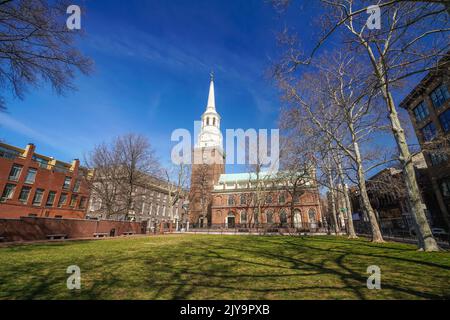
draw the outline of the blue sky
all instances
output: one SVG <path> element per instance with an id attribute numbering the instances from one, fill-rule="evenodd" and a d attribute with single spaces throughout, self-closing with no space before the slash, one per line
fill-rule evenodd
<path id="1" fill-rule="evenodd" d="M 302 14 L 280 18 L 266 1 L 256 0 L 237 1 L 197 0 L 146 1 L 142 0 L 88 0 L 79 2 L 87 8 L 82 17 L 82 25 L 85 35 L 79 42 L 80 49 L 95 61 L 95 72 L 88 77 L 81 76 L 74 80 L 78 90 L 60 98 L 45 85 L 38 89 L 31 88 L 23 101 L 12 98 L 8 99 L 8 114 L 0 114 L 0 139 L 17 146 L 24 146 L 29 142 L 36 143 L 38 152 L 66 161 L 76 158 L 80 158 L 97 144 L 124 133 L 134 132 L 146 135 L 155 149 L 162 163 L 168 163 L 172 144 L 170 138 L 172 131 L 178 128 L 193 130 L 193 122 L 199 119 L 206 106 L 209 86 L 209 74 L 212 68 L 215 72 L 216 102 L 217 108 L 222 117 L 222 128 L 277 128 L 277 118 L 280 105 L 278 92 L 266 75 L 271 62 L 277 55 L 276 32 L 280 31 L 285 23 L 294 23 L 301 32 L 303 43 L 312 43 L 314 28 L 312 20 L 315 11 L 311 1 L 307 1 Z M 230 173 L 238 169 L 229 166 L 226 171 Z"/>

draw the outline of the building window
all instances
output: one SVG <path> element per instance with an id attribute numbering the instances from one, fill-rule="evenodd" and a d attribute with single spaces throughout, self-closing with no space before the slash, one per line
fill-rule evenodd
<path id="1" fill-rule="evenodd" d="M 446 133 L 450 131 L 450 109 L 442 113 L 439 117 L 443 130 Z"/>
<path id="2" fill-rule="evenodd" d="M 9 179 L 11 181 L 18 181 L 23 167 L 15 164 L 12 168 L 10 172 Z"/>
<path id="3" fill-rule="evenodd" d="M 450 180 L 446 180 L 442 182 L 442 188 L 443 196 L 446 197 L 450 197 Z"/>
<path id="4" fill-rule="evenodd" d="M 436 127 L 432 121 L 431 123 L 430 123 L 422 129 L 422 134 L 425 142 L 428 142 L 432 140 L 436 137 L 437 133 Z"/>
<path id="5" fill-rule="evenodd" d="M 309 217 L 309 221 L 311 224 L 315 224 L 316 222 L 316 211 L 314 209 L 310 209 L 308 213 Z"/>
<path id="6" fill-rule="evenodd" d="M 0 200 L 3 202 L 5 202 L 5 201 L 13 198 L 16 185 L 10 184 L 8 184 L 6 185 L 1 198 Z"/>
<path id="7" fill-rule="evenodd" d="M 13 150 L 2 147 L 0 147 L 0 157 L 10 159 L 14 159 L 20 156 L 20 152 Z"/>
<path id="8" fill-rule="evenodd" d="M 282 225 L 287 224 L 287 215 L 285 211 L 283 211 L 285 210 L 281 211 L 280 216 L 280 222 Z"/>
<path id="9" fill-rule="evenodd" d="M 60 215 L 57 215 L 56 214 L 55 219 L 61 219 L 64 218 Z"/>
<path id="10" fill-rule="evenodd" d="M 254 213 L 254 222 L 255 224 L 259 224 L 259 213 L 257 209 L 256 209 Z"/>
<path id="11" fill-rule="evenodd" d="M 273 199 L 271 195 L 267 196 L 266 200 L 266 204 L 271 204 L 273 201 Z"/>
<path id="12" fill-rule="evenodd" d="M 281 194 L 279 197 L 279 202 L 280 204 L 284 204 L 286 202 L 286 198 L 284 194 Z"/>
<path id="13" fill-rule="evenodd" d="M 46 206 L 48 207 L 52 207 L 54 203 L 56 196 L 56 192 L 52 191 L 50 191 L 47 198 Z"/>
<path id="14" fill-rule="evenodd" d="M 424 101 L 422 101 L 413 111 L 417 122 L 420 122 L 424 120 L 429 117 L 429 111 Z"/>
<path id="15" fill-rule="evenodd" d="M 446 85 L 442 84 L 434 90 L 431 94 L 430 96 L 432 100 L 433 104 L 436 109 L 440 108 L 450 97 Z"/>
<path id="16" fill-rule="evenodd" d="M 216 118 L 213 118 L 213 126 L 216 126 Z"/>
<path id="17" fill-rule="evenodd" d="M 73 192 L 79 192 L 81 183 L 80 179 L 79 181 L 78 179 L 75 183 L 74 187 Z"/>
<path id="18" fill-rule="evenodd" d="M 240 203 L 241 205 L 245 205 L 246 203 L 246 195 L 244 194 L 243 193 L 240 197 Z"/>
<path id="19" fill-rule="evenodd" d="M 37 189 L 35 194 L 34 197 L 33 202 L 33 206 L 40 206 L 41 204 L 44 192 L 45 191 L 41 189 Z"/>
<path id="20" fill-rule="evenodd" d="M 28 201 L 29 196 L 31 192 L 31 188 L 29 187 L 23 187 L 20 193 L 19 197 L 19 201 L 24 204 L 26 204 Z"/>
<path id="21" fill-rule="evenodd" d="M 430 153 L 430 158 L 432 166 L 439 166 L 439 165 L 448 161 L 448 158 L 446 154 L 442 153 Z"/>
<path id="22" fill-rule="evenodd" d="M 234 205 L 234 197 L 233 196 L 229 196 L 228 199 L 228 205 L 230 206 Z"/>
<path id="23" fill-rule="evenodd" d="M 271 212 L 266 212 L 266 220 L 268 224 L 273 223 L 273 213 Z"/>
<path id="24" fill-rule="evenodd" d="M 247 223 L 247 213 L 246 211 L 242 211 L 240 215 L 240 222 L 243 223 Z"/>
<path id="25" fill-rule="evenodd" d="M 34 184 L 35 182 L 36 177 L 37 173 L 37 170 L 33 168 L 29 168 L 27 174 L 25 181 L 26 184 Z"/>
<path id="26" fill-rule="evenodd" d="M 74 208 L 76 205 L 78 198 L 78 196 L 76 195 L 72 195 L 70 203 L 70 207 Z"/>
<path id="27" fill-rule="evenodd" d="M 33 160 L 37 162 L 39 167 L 42 168 L 47 169 L 48 167 L 49 162 L 46 160 L 36 156 L 37 155 L 33 155 Z"/>
<path id="28" fill-rule="evenodd" d="M 29 215 L 28 213 L 28 217 L 30 217 L 34 218 L 39 217 L 37 216 L 39 215 L 30 213 Z"/>
<path id="29" fill-rule="evenodd" d="M 60 208 L 65 205 L 66 205 L 68 195 L 64 193 L 62 194 L 61 195 L 58 202 L 58 208 Z"/>
<path id="30" fill-rule="evenodd" d="M 295 193 L 293 197 L 294 203 L 300 203 L 300 195 L 297 193 Z"/>
<path id="31" fill-rule="evenodd" d="M 71 181 L 71 177 L 65 177 L 64 184 L 63 183 L 63 188 L 64 190 L 68 190 L 70 187 Z"/>

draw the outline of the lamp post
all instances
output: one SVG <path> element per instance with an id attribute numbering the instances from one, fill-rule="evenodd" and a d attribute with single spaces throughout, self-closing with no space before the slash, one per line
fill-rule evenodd
<path id="1" fill-rule="evenodd" d="M 188 215 L 189 205 L 189 201 L 187 200 L 183 203 L 182 207 L 184 211 L 183 217 L 183 221 L 187 222 L 186 223 L 186 232 L 189 232 L 189 219 Z"/>

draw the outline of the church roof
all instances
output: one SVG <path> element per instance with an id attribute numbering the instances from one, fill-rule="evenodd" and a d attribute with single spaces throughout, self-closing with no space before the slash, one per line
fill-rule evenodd
<path id="1" fill-rule="evenodd" d="M 220 176 L 219 183 L 226 183 L 244 181 L 254 181 L 258 179 L 258 175 L 255 173 L 239 173 L 235 174 L 223 174 Z M 259 174 L 259 178 L 260 180 L 264 179 L 268 180 L 270 179 L 274 179 L 278 176 L 276 174 L 268 172 L 260 172 Z"/>

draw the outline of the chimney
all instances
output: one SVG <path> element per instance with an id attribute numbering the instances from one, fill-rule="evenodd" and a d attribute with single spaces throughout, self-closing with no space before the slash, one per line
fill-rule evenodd
<path id="1" fill-rule="evenodd" d="M 23 152 L 23 157 L 27 159 L 32 159 L 33 155 L 35 151 L 35 145 L 33 143 L 29 143 L 26 147 L 24 153 Z"/>
<path id="2" fill-rule="evenodd" d="M 80 164 L 80 160 L 78 159 L 74 159 L 72 162 L 72 164 L 70 170 L 70 171 L 75 172 L 77 172 Z"/>

